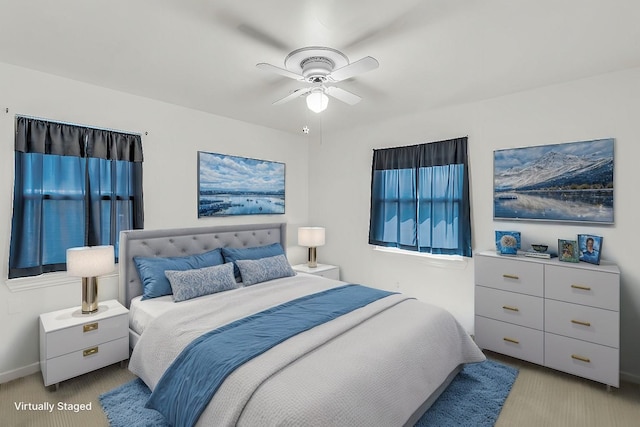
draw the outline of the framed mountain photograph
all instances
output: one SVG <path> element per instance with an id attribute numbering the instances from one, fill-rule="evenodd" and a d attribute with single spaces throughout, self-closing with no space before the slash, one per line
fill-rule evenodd
<path id="1" fill-rule="evenodd" d="M 499 150 L 494 151 L 494 219 L 500 219 L 582 222 L 614 224 L 614 138 L 597 140 Z"/>

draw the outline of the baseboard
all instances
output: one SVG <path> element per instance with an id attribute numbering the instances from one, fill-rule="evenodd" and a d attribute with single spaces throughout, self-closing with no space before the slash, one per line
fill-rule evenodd
<path id="1" fill-rule="evenodd" d="M 41 363 L 37 362 L 14 370 L 6 372 L 0 373 L 0 384 L 1 384 L 20 378 L 33 374 L 40 371 L 40 364 Z"/>
<path id="2" fill-rule="evenodd" d="M 620 374 L 620 380 L 637 384 L 640 384 L 640 375 L 632 374 L 625 372 L 621 371 Z"/>

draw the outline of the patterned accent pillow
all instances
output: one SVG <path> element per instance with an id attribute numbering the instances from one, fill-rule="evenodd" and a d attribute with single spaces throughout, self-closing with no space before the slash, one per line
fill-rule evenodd
<path id="1" fill-rule="evenodd" d="M 242 281 L 245 286 L 249 286 L 266 281 L 284 277 L 294 276 L 295 274 L 285 255 L 276 255 L 278 256 L 267 257 L 255 260 L 239 260 L 235 261 L 241 273 Z"/>
<path id="2" fill-rule="evenodd" d="M 239 286 L 236 282 L 233 272 L 233 263 L 225 263 L 225 264 L 197 269 L 187 270 L 182 271 L 178 270 L 166 270 L 165 274 L 169 281 L 172 289 L 175 302 L 178 302 L 206 295 L 237 288 Z"/>
<path id="3" fill-rule="evenodd" d="M 247 248 L 222 248 L 222 253 L 225 262 L 235 262 L 238 260 L 253 260 L 285 254 L 284 250 L 280 243 L 272 243 L 274 244 Z M 234 274 L 236 279 L 240 280 L 240 271 L 237 264 L 234 267 Z"/>

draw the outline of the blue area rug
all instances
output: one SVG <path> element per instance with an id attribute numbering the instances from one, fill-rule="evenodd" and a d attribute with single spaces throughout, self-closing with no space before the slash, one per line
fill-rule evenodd
<path id="1" fill-rule="evenodd" d="M 517 369 L 491 360 L 485 362 L 466 365 L 439 398 L 414 426 L 418 427 L 435 426 L 439 427 L 454 426 L 493 426 L 518 374 Z M 140 379 L 135 379 L 100 396 L 100 402 L 112 427 L 163 427 L 168 426 L 161 414 L 154 410 L 143 408 L 151 392 Z"/>

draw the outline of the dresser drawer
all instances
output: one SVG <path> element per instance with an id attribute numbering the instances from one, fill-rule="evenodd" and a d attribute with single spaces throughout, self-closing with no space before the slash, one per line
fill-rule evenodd
<path id="1" fill-rule="evenodd" d="M 545 365 L 551 368 L 566 372 L 596 381 L 617 387 L 619 386 L 619 353 L 618 349 L 560 336 L 545 332 Z"/>
<path id="2" fill-rule="evenodd" d="M 489 287 L 542 297 L 543 293 L 544 264 L 513 259 L 479 255 L 475 257 L 475 279 L 477 285 Z"/>
<path id="3" fill-rule="evenodd" d="M 476 342 L 480 348 L 489 350 L 504 354 L 534 363 L 539 364 L 543 364 L 544 351 L 543 349 L 544 333 L 541 331 L 482 317 L 483 316 L 475 316 L 475 338 Z"/>
<path id="4" fill-rule="evenodd" d="M 112 341 L 74 351 L 45 361 L 43 367 L 43 375 L 45 386 L 48 386 L 117 362 L 128 359 L 129 353 L 128 338 L 124 337 Z"/>
<path id="5" fill-rule="evenodd" d="M 545 331 L 556 334 L 617 348 L 619 347 L 619 313 L 617 312 L 552 300 L 545 300 Z"/>
<path id="6" fill-rule="evenodd" d="M 93 320 L 88 315 L 85 322 L 81 324 L 53 331 L 46 333 L 45 342 L 46 353 L 42 358 L 49 359 L 79 350 L 88 348 L 105 342 L 112 341 L 119 338 L 126 338 L 128 334 L 128 316 L 125 314 L 103 319 Z"/>
<path id="7" fill-rule="evenodd" d="M 612 310 L 619 311 L 620 300 L 619 287 L 619 275 L 614 273 L 550 265 L 546 265 L 545 270 L 545 297 L 553 299 Z"/>
<path id="8" fill-rule="evenodd" d="M 543 299 L 539 297 L 500 290 L 479 286 L 475 286 L 475 314 L 478 315 L 527 327 L 542 330 L 544 322 L 543 315 Z"/>

